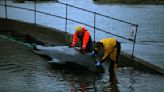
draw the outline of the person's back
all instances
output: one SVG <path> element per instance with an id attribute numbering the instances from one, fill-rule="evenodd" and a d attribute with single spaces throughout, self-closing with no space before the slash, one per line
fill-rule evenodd
<path id="1" fill-rule="evenodd" d="M 92 52 L 92 40 L 90 34 L 88 30 L 86 30 L 86 28 L 81 26 L 77 26 L 75 29 L 75 32 L 73 36 L 73 40 L 71 46 L 74 47 L 75 47 L 75 46 L 78 41 L 78 38 L 81 42 L 81 49 L 86 52 Z"/>
<path id="2" fill-rule="evenodd" d="M 103 59 L 105 59 L 111 52 L 112 54 L 112 52 L 116 46 L 117 40 L 114 38 L 105 38 L 99 41 L 102 43 L 103 43 L 104 49 L 104 55 Z"/>

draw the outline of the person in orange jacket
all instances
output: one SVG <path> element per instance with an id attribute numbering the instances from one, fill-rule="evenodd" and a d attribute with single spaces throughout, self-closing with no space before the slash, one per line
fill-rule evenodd
<path id="1" fill-rule="evenodd" d="M 81 26 L 76 26 L 75 28 L 75 32 L 73 36 L 72 45 L 71 43 L 70 47 L 75 47 L 78 41 L 78 39 L 79 39 L 81 43 L 81 47 L 80 52 L 83 53 L 88 52 L 92 52 L 93 49 L 92 44 L 92 40 L 89 32 L 85 27 Z"/>
<path id="2" fill-rule="evenodd" d="M 119 42 L 114 38 L 105 38 L 99 41 L 100 42 L 95 43 L 94 49 L 94 53 L 93 55 L 95 56 L 96 64 L 94 65 L 98 66 L 102 66 L 100 65 L 105 61 L 111 61 L 110 64 L 109 68 L 109 72 L 114 72 L 117 67 L 118 59 L 118 58 L 120 54 L 121 47 L 120 42 Z"/>

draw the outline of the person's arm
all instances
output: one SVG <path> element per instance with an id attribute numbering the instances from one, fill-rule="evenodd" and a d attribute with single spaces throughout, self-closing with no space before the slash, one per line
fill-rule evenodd
<path id="1" fill-rule="evenodd" d="M 97 55 L 96 59 L 95 57 L 96 63 L 96 64 L 94 65 L 99 66 L 108 58 L 108 54 L 105 58 L 105 54 L 103 57 L 99 55 Z"/>
<path id="2" fill-rule="evenodd" d="M 73 36 L 73 40 L 71 46 L 73 46 L 74 47 L 78 41 L 77 32 L 75 32 Z"/>
<path id="3" fill-rule="evenodd" d="M 110 53 L 110 50 L 106 50 L 105 52 L 104 50 L 104 56 L 103 56 L 101 61 L 105 61 L 108 57 Z"/>
<path id="4" fill-rule="evenodd" d="M 105 42 L 104 40 L 104 56 L 102 58 L 102 62 L 109 58 L 110 54 L 113 52 L 114 48 L 114 47 L 111 43 L 111 41 L 110 43 L 107 39 Z"/>
<path id="5" fill-rule="evenodd" d="M 87 30 L 84 34 L 83 40 L 82 49 L 86 49 L 86 47 L 88 43 L 90 36 L 89 32 Z"/>

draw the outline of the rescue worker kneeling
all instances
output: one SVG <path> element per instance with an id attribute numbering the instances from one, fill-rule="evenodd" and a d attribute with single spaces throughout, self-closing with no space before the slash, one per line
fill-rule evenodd
<path id="1" fill-rule="evenodd" d="M 81 43 L 81 47 L 80 51 L 81 53 L 92 52 L 93 49 L 92 44 L 92 40 L 89 32 L 85 27 L 81 26 L 76 26 L 75 29 L 75 34 L 74 32 L 72 43 L 69 47 L 75 47 L 76 43 L 77 45 L 78 39 L 79 39 Z"/>
<path id="2" fill-rule="evenodd" d="M 95 62 L 96 60 L 95 64 L 97 67 L 101 66 L 101 64 L 105 61 L 112 61 L 108 63 L 110 63 L 109 70 L 110 73 L 113 73 L 117 67 L 118 59 L 120 53 L 121 47 L 119 42 L 114 38 L 106 38 L 99 41 L 100 42 L 95 43 L 94 48 L 94 54 L 93 54 L 95 58 Z"/>

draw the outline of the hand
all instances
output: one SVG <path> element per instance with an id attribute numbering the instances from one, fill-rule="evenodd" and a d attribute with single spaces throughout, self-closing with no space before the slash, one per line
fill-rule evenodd
<path id="1" fill-rule="evenodd" d="M 69 48 L 71 48 L 75 46 L 69 45 Z"/>
<path id="2" fill-rule="evenodd" d="M 86 50 L 84 49 L 80 49 L 80 53 L 84 54 L 85 52 L 86 54 Z"/>
<path id="3" fill-rule="evenodd" d="M 99 60 L 96 60 L 96 62 L 95 66 L 97 67 L 101 66 L 101 64 Z"/>
<path id="4" fill-rule="evenodd" d="M 92 57 L 96 57 L 97 55 L 98 54 L 94 51 L 91 52 Z"/>

